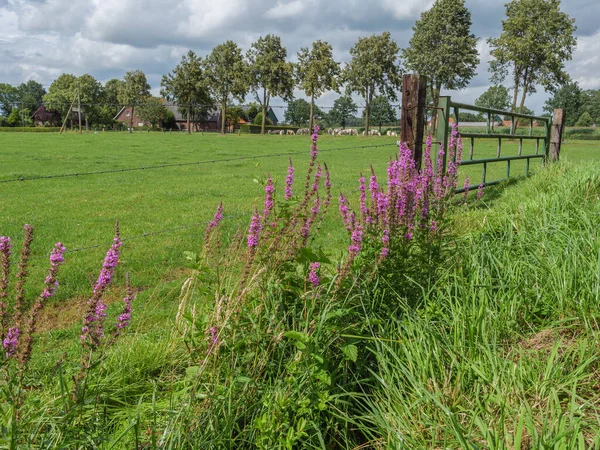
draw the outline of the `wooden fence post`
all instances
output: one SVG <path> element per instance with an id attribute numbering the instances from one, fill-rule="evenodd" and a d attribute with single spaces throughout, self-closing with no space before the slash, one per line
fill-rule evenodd
<path id="1" fill-rule="evenodd" d="M 405 74 L 403 77 L 401 107 L 401 131 L 400 138 L 401 142 L 406 142 L 407 146 L 411 149 L 417 168 L 421 169 L 422 159 L 422 151 L 424 131 L 424 124 L 426 97 L 427 77 L 416 74 Z"/>
<path id="2" fill-rule="evenodd" d="M 564 126 L 565 122 L 565 115 L 563 109 L 555 109 L 553 119 L 552 125 L 550 145 L 549 154 L 549 158 L 550 162 L 555 162 L 559 160 L 560 155 L 560 151 Z"/>
<path id="3" fill-rule="evenodd" d="M 449 128 L 450 106 L 451 98 L 446 96 L 440 96 L 438 104 L 438 110 L 433 112 L 432 120 L 436 120 L 435 124 L 437 128 L 436 138 L 437 136 L 438 145 L 442 146 L 444 150 L 442 173 L 445 173 L 448 153 L 448 142 Z M 439 146 L 432 156 L 435 160 L 435 156 L 439 150 Z"/>

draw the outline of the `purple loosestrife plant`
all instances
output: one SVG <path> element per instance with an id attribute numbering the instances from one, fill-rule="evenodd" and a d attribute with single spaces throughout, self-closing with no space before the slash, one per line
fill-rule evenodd
<path id="1" fill-rule="evenodd" d="M 8 316 L 8 302 L 5 300 L 8 294 L 8 286 L 10 270 L 10 260 L 12 245 L 11 237 L 1 236 L 0 239 L 0 263 L 1 267 L 0 284 L 0 339 L 2 339 L 6 330 Z"/>
<path id="2" fill-rule="evenodd" d="M 484 187 L 483 183 L 479 185 L 476 197 L 478 199 L 476 200 L 481 200 L 485 193 L 484 188 Z"/>
<path id="3" fill-rule="evenodd" d="M 114 335 L 114 340 L 121 334 L 122 330 L 129 326 L 131 318 L 132 308 L 132 303 L 135 299 L 135 293 L 131 287 L 130 283 L 129 273 L 126 274 L 126 295 L 123 299 L 124 306 L 120 314 L 116 320 Z"/>
<path id="4" fill-rule="evenodd" d="M 359 196 L 360 215 L 356 215 L 350 209 L 348 199 L 342 193 L 339 200 L 341 216 L 350 238 L 348 261 L 340 271 L 339 284 L 347 274 L 352 262 L 366 248 L 374 250 L 365 252 L 364 258 L 378 255 L 371 265 L 366 261 L 361 267 L 384 265 L 391 267 L 396 266 L 414 255 L 429 258 L 439 250 L 447 214 L 452 202 L 458 179 L 457 174 L 462 155 L 462 142 L 455 126 L 452 133 L 448 150 L 448 164 L 444 171 L 444 159 L 445 149 L 441 147 L 437 156 L 438 160 L 435 171 L 432 160 L 432 138 L 428 137 L 423 157 L 423 170 L 417 170 L 411 149 L 404 143 L 400 143 L 398 156 L 389 161 L 387 171 L 387 186 L 382 186 L 372 170 L 368 188 L 371 196 L 367 196 L 366 180 L 361 173 L 359 180 Z"/>
<path id="5" fill-rule="evenodd" d="M 463 202 L 464 203 L 466 204 L 470 187 L 470 181 L 468 175 L 467 175 L 465 179 L 464 185 Z"/>
<path id="6" fill-rule="evenodd" d="M 93 290 L 92 295 L 87 303 L 88 308 L 83 320 L 80 338 L 84 349 L 95 350 L 100 344 L 104 336 L 104 320 L 106 316 L 106 305 L 103 301 L 103 295 L 110 284 L 112 283 L 115 269 L 119 262 L 121 243 L 117 225 L 113 243 L 107 253 L 104 260 L 103 265 Z"/>
<path id="7" fill-rule="evenodd" d="M 5 352 L 6 358 L 10 358 L 16 355 L 18 346 L 20 331 L 18 327 L 11 327 L 5 337 L 3 341 L 3 347 Z"/>
<path id="8" fill-rule="evenodd" d="M 318 274 L 318 270 L 320 269 L 320 263 L 318 262 L 314 262 L 309 265 L 309 271 L 308 280 L 312 285 L 315 288 L 319 286 L 319 282 L 320 282 Z"/>
<path id="9" fill-rule="evenodd" d="M 268 176 L 267 182 L 265 186 L 265 197 L 263 215 L 263 224 L 266 225 L 268 224 L 268 220 L 274 208 L 274 194 L 275 188 L 271 176 Z"/>
<path id="10" fill-rule="evenodd" d="M 247 242 L 248 247 L 251 251 L 255 251 L 258 246 L 259 242 L 259 238 L 261 229 L 261 218 L 256 209 L 252 217 L 249 228 Z"/>
<path id="11" fill-rule="evenodd" d="M 44 288 L 31 309 L 26 333 L 24 336 L 24 342 L 22 346 L 22 351 L 19 358 L 21 366 L 24 370 L 30 360 L 33 344 L 33 336 L 36 330 L 37 319 L 46 302 L 47 299 L 55 295 L 58 284 L 57 277 L 60 267 L 64 261 L 64 253 L 67 249 L 59 241 L 55 246 L 50 255 L 50 268 L 44 284 Z"/>
<path id="12" fill-rule="evenodd" d="M 320 131 L 320 127 L 318 125 L 313 128 L 313 133 L 311 136 L 312 143 L 310 149 L 310 160 L 305 181 L 305 196 L 307 196 L 310 183 L 311 174 L 315 164 L 315 162 L 318 156 L 318 148 L 317 143 L 319 138 L 318 133 Z"/>
<path id="13" fill-rule="evenodd" d="M 293 196 L 293 189 L 294 173 L 294 169 L 291 157 L 289 159 L 289 164 L 285 182 L 284 198 L 287 200 L 291 200 Z"/>
<path id="14" fill-rule="evenodd" d="M 17 282 L 15 288 L 16 293 L 15 300 L 13 318 L 14 323 L 19 326 L 21 322 L 21 318 L 24 312 L 25 305 L 24 301 L 25 299 L 24 286 L 28 273 L 28 263 L 31 250 L 31 246 L 33 239 L 33 227 L 27 223 L 24 227 L 24 238 L 19 261 L 18 268 L 16 275 Z"/>

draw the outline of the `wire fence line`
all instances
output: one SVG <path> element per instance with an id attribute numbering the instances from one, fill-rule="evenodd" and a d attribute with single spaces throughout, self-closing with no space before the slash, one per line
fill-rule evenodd
<path id="1" fill-rule="evenodd" d="M 118 169 L 110 169 L 98 171 L 79 172 L 51 175 L 40 175 L 1 180 L 0 183 L 9 183 L 29 181 L 54 179 L 95 175 L 150 170 L 154 170 L 173 167 L 196 166 L 216 163 L 249 160 L 287 156 L 301 155 L 306 154 L 306 151 L 298 151 L 296 152 L 285 152 L 262 155 L 256 155 L 216 159 L 182 163 L 173 163 Z M 381 144 L 345 147 L 320 149 L 319 152 L 326 152 L 347 150 L 375 148 L 397 146 L 397 143 L 389 143 L 385 144 Z"/>
<path id="2" fill-rule="evenodd" d="M 30 105 L 35 105 L 36 108 L 50 104 L 52 109 L 63 108 L 68 108 L 72 105 L 90 108 L 106 106 L 106 107 L 123 108 L 127 108 L 133 106 L 128 104 L 104 102 L 88 102 L 74 103 L 69 100 L 64 102 L 51 102 L 53 103 L 44 102 L 30 103 Z M 189 108 L 212 109 L 220 109 L 222 104 L 216 103 L 175 103 L 175 106 L 181 109 Z M 259 110 L 263 107 L 259 104 L 246 104 L 226 105 L 227 109 L 238 108 L 246 109 L 254 107 Z M 14 102 L 8 102 L 4 104 L 17 108 L 22 106 L 23 102 L 18 101 Z M 268 107 L 275 109 L 287 109 L 289 105 L 269 105 Z M 321 109 L 332 109 L 335 107 L 331 105 L 324 106 L 315 104 L 314 107 Z M 145 106 L 148 104 L 142 101 L 132 105 L 136 108 Z M 359 103 L 355 103 L 356 107 L 360 109 L 365 109 L 366 105 Z M 389 103 L 392 108 L 400 108 L 402 104 L 397 104 Z"/>
<path id="3" fill-rule="evenodd" d="M 127 237 L 122 237 L 120 241 L 125 242 L 147 238 L 159 235 L 168 234 L 181 231 L 187 229 L 202 227 L 206 227 L 211 222 L 210 221 L 199 222 L 178 226 L 166 229 L 158 230 Z M 96 244 L 88 246 L 65 250 L 65 254 L 78 253 L 100 248 L 106 244 Z M 239 213 L 223 217 L 222 221 L 230 220 L 242 217 L 248 217 L 252 215 L 252 213 Z M 45 259 L 51 254 L 49 253 L 45 255 L 31 258 L 28 261 L 35 261 Z"/>

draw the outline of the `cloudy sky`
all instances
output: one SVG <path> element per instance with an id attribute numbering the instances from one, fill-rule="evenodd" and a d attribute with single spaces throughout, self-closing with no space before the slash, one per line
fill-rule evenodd
<path id="1" fill-rule="evenodd" d="M 333 45 L 336 58 L 341 61 L 349 60 L 348 51 L 358 37 L 389 31 L 401 47 L 407 45 L 413 23 L 433 1 L 425 0 L 222 0 L 212 2 L 200 0 L 0 0 L 0 82 L 17 83 L 34 79 L 47 86 L 62 72 L 77 74 L 90 73 L 103 82 L 114 77 L 121 78 L 126 70 L 139 69 L 145 70 L 154 93 L 158 93 L 161 75 L 170 71 L 190 48 L 202 55 L 206 54 L 216 45 L 228 39 L 234 40 L 245 50 L 261 35 L 272 33 L 280 35 L 292 60 L 300 47 L 307 46 L 316 39 L 326 40 Z M 568 64 L 569 73 L 584 88 L 600 88 L 600 0 L 563 0 L 562 9 L 576 19 L 578 46 L 573 61 Z M 471 102 L 489 86 L 488 64 L 489 54 L 485 39 L 500 34 L 505 0 L 465 0 L 472 13 L 473 31 L 480 41 L 481 66 L 468 89 L 452 95 L 464 102 Z M 540 114 L 546 95 L 542 92 L 531 97 L 526 104 Z M 318 103 L 331 106 L 336 94 L 326 94 Z"/>

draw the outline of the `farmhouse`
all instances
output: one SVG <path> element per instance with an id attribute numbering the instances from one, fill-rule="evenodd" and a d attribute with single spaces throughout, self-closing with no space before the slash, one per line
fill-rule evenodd
<path id="1" fill-rule="evenodd" d="M 48 110 L 42 103 L 33 113 L 31 117 L 35 126 L 61 126 L 63 121 L 62 115 L 58 111 Z M 71 115 L 69 123 L 72 125 L 77 124 L 79 119 L 78 108 L 74 107 L 71 110 Z M 84 112 L 82 110 L 81 117 L 82 123 L 86 124 L 86 117 Z"/>
<path id="2" fill-rule="evenodd" d="M 212 108 L 209 112 L 205 120 L 190 123 L 192 131 L 217 132 L 221 130 L 221 112 L 220 108 Z M 176 102 L 170 101 L 164 101 L 163 104 L 167 110 L 173 114 L 178 129 L 182 131 L 187 131 L 187 118 L 185 114 L 181 112 Z M 131 119 L 131 107 L 123 107 L 114 118 L 115 121 L 123 123 L 128 127 Z M 141 127 L 145 125 L 144 120 L 138 116 L 134 109 L 133 124 L 134 127 Z M 274 125 L 277 125 L 279 121 L 272 108 L 269 106 L 268 115 Z M 227 126 L 227 132 L 233 132 L 235 127 L 232 125 Z M 237 125 L 246 124 L 242 118 Z"/>

